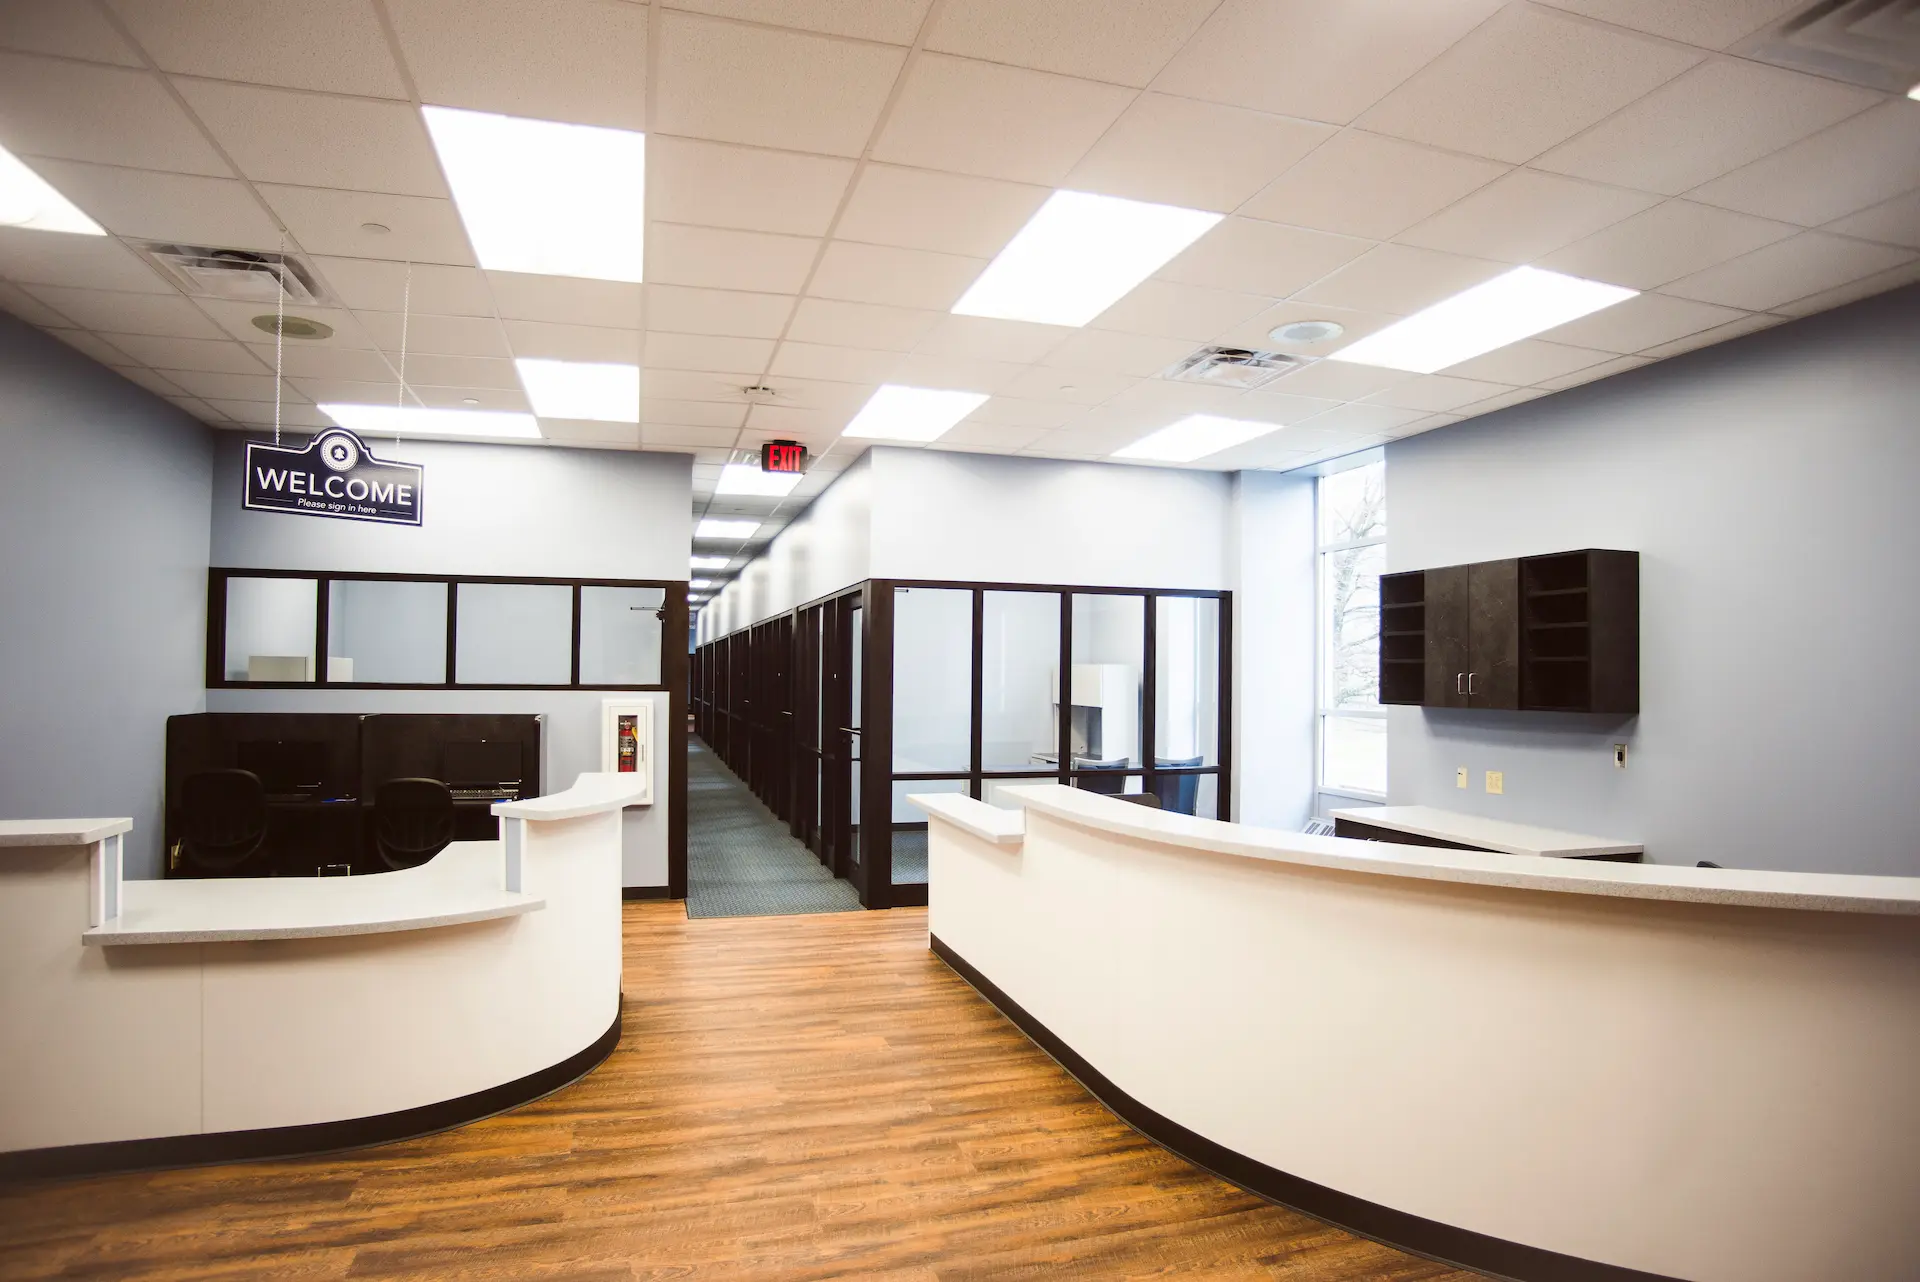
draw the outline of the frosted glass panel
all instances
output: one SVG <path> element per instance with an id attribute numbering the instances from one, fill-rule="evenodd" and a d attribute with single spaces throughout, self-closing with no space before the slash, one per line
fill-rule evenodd
<path id="1" fill-rule="evenodd" d="M 990 592 L 983 593 L 982 658 L 982 761 L 984 770 L 1030 770 L 1056 761 L 1058 750 L 1057 714 L 1052 693 L 1053 675 L 1059 663 L 1060 597 L 1057 593 Z"/>
<path id="2" fill-rule="evenodd" d="M 1070 734 L 1075 769 L 1141 765 L 1141 701 L 1145 610 L 1144 597 L 1100 594 L 1075 594 L 1072 607 L 1072 673 L 1069 698 Z"/>
<path id="3" fill-rule="evenodd" d="M 581 629 L 580 680 L 585 685 L 652 685 L 660 683 L 663 589 L 653 588 L 586 587 L 581 589 Z"/>
<path id="4" fill-rule="evenodd" d="M 1162 597 L 1157 599 L 1156 639 L 1155 764 L 1161 766 L 1218 765 L 1219 601 L 1211 598 Z"/>
<path id="5" fill-rule="evenodd" d="M 236 577 L 227 579 L 225 650 L 223 668 L 227 679 L 239 681 L 314 681 L 314 652 L 317 621 L 317 580 L 309 578 L 270 578 Z"/>
<path id="6" fill-rule="evenodd" d="M 466 684 L 499 685 L 530 684 L 565 685 L 571 682 L 572 589 L 565 585 L 491 584 L 465 583 L 458 585 L 456 637 L 456 681 Z"/>
<path id="7" fill-rule="evenodd" d="M 336 580 L 329 583 L 328 654 L 328 681 L 337 682 L 440 684 L 446 680 L 446 617 L 448 590 L 444 583 Z"/>
<path id="8" fill-rule="evenodd" d="M 966 589 L 896 589 L 894 635 L 894 772 L 964 771 L 970 767 L 972 592 Z"/>

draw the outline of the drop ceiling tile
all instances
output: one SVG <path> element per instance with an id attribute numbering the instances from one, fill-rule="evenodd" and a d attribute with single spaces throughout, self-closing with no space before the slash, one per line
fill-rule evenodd
<path id="1" fill-rule="evenodd" d="M 102 332 L 216 339 L 223 336 L 221 330 L 183 296 L 67 288 L 34 284 L 27 286 L 27 292 L 80 327 Z"/>
<path id="2" fill-rule="evenodd" d="M 1631 353 L 1741 318 L 1740 310 L 1654 293 L 1645 293 L 1536 336 L 1542 340 L 1621 353 Z M 1552 387 L 1573 385 L 1549 379 L 1541 385 Z"/>
<path id="3" fill-rule="evenodd" d="M 910 351 L 942 318 L 942 312 L 804 297 L 798 304 L 787 337 L 796 342 L 903 352 Z"/>
<path id="4" fill-rule="evenodd" d="M 179 77 L 174 85 L 244 176 L 256 181 L 424 196 L 447 196 L 423 121 L 411 104 Z"/>
<path id="5" fill-rule="evenodd" d="M 727 372 L 735 370 L 765 368 L 774 351 L 775 343 L 770 339 L 711 336 L 654 332 L 647 334 L 644 365 L 648 368 Z"/>
<path id="6" fill-rule="evenodd" d="M 1873 296 L 1920 280 L 1920 262 L 1910 264 L 1855 281 L 1850 284 L 1795 300 L 1773 310 L 1789 316 L 1805 316 Z"/>
<path id="7" fill-rule="evenodd" d="M 1507 385 L 1448 375 L 1435 374 L 1416 377 L 1365 398 L 1368 404 L 1385 405 L 1431 413 L 1451 411 L 1509 390 Z"/>
<path id="8" fill-rule="evenodd" d="M 0 227 L 0 276 L 17 283 L 62 285 L 79 288 L 170 294 L 176 290 L 140 258 L 110 237 L 54 234 L 22 228 Z"/>
<path id="9" fill-rule="evenodd" d="M 745 405 L 742 388 L 760 381 L 761 377 L 757 372 L 740 371 L 725 373 L 661 370 L 643 372 L 643 392 L 646 397 L 667 400 L 718 402 Z"/>
<path id="10" fill-rule="evenodd" d="M 1767 313 L 1756 313 L 1735 321 L 1670 342 L 1646 349 L 1640 355 L 1658 359 L 1664 359 L 1773 327 L 1788 321 L 1789 317 Z"/>
<path id="11" fill-rule="evenodd" d="M 155 75 L 143 71 L 0 52 L 0 143 L 20 157 L 50 157 L 230 177 L 232 172 Z"/>
<path id="12" fill-rule="evenodd" d="M 240 342 L 227 339 L 197 339 L 128 334 L 109 336 L 111 343 L 133 360 L 159 370 L 184 370 L 260 374 L 272 372 L 271 362 L 264 364 Z"/>
<path id="13" fill-rule="evenodd" d="M 1142 88 L 1168 62 L 1216 6 L 1219 0 L 949 0 L 938 12 L 925 47 L 995 63 L 1025 67 Z"/>
<path id="14" fill-rule="evenodd" d="M 1156 279 L 1282 298 L 1310 285 L 1374 248 L 1374 242 L 1244 217 L 1228 217 L 1156 272 Z"/>
<path id="15" fill-rule="evenodd" d="M 647 160 L 651 218 L 694 225 L 816 236 L 826 233 L 856 167 L 852 160 L 806 155 L 659 135 L 650 138 Z"/>
<path id="16" fill-rule="evenodd" d="M 410 264 L 376 259 L 317 256 L 311 260 L 334 297 L 351 309 L 396 312 L 404 310 L 444 316 L 491 316 L 494 310 L 485 276 L 475 268 L 423 263 Z M 542 282 L 564 278 L 534 277 Z"/>
<path id="17" fill-rule="evenodd" d="M 1594 124 L 1698 63 L 1702 55 L 1670 44 L 1528 6 L 1510 6 L 1452 47 L 1365 114 L 1359 122 L 1368 130 L 1515 163 L 1524 162 Z"/>
<path id="18" fill-rule="evenodd" d="M 541 417 L 538 421 L 542 436 L 553 443 L 585 448 L 638 450 L 641 445 L 641 430 L 639 425 L 589 420 L 560 419 Z"/>
<path id="19" fill-rule="evenodd" d="M 1618 187 L 1607 187 L 1527 169 L 1517 169 L 1400 235 L 1402 243 L 1512 263 L 1526 263 L 1659 203 L 1659 197 Z"/>
<path id="20" fill-rule="evenodd" d="M 1730 58 L 1714 58 L 1688 71 L 1533 162 L 1537 168 L 1670 195 L 1678 194 L 1798 140 L 1882 101 L 1882 95 L 1815 76 Z"/>
<path id="21" fill-rule="evenodd" d="M 854 383 L 875 383 L 895 381 L 894 375 L 905 357 L 902 353 L 798 343 L 789 341 L 781 344 L 769 368 L 772 378 L 794 377 Z"/>
<path id="22" fill-rule="evenodd" d="M 1270 384 L 1262 390 L 1280 394 L 1306 396 L 1343 402 L 1356 401 L 1416 377 L 1408 372 L 1333 360 L 1319 360 Z"/>
<path id="23" fill-rule="evenodd" d="M 410 377 L 408 388 L 408 400 L 433 408 L 496 410 L 518 412 L 531 412 L 523 392 L 517 384 L 488 387 L 464 383 L 452 386 L 439 386 L 415 381 Z M 441 360 L 454 360 L 460 358 L 433 358 Z M 392 388 L 387 388 L 387 396 L 392 396 Z"/>
<path id="24" fill-rule="evenodd" d="M 277 359 L 288 377 L 339 379 L 389 385 L 390 391 L 398 385 L 398 358 L 370 348 L 351 348 L 290 342 L 283 344 L 278 356 L 271 341 L 248 344 L 253 353 L 268 370 L 274 369 Z"/>
<path id="25" fill-rule="evenodd" d="M 1052 194 L 1048 187 L 873 163 L 863 169 L 835 233 L 840 239 L 988 258 L 998 253 Z"/>
<path id="26" fill-rule="evenodd" d="M 1082 406 L 1096 405 L 1138 383 L 1139 379 L 1129 376 L 1083 369 L 1065 371 L 1033 365 L 999 388 L 991 389 L 996 395 L 1018 400 L 1063 403 Z"/>
<path id="27" fill-rule="evenodd" d="M 1900 98 L 1882 104 L 1690 191 L 1690 199 L 1759 216 L 1811 226 L 1825 224 L 1920 186 L 1920 103 Z"/>
<path id="28" fill-rule="evenodd" d="M 434 386 L 446 388 L 486 388 L 518 390 L 521 385 L 512 359 L 419 353 L 409 353 L 405 368 L 408 386 Z"/>
<path id="29" fill-rule="evenodd" d="M 817 239 L 654 222 L 649 228 L 646 272 L 650 281 L 666 284 L 784 294 L 799 294 L 820 246 Z"/>
<path id="30" fill-rule="evenodd" d="M 643 344 L 642 332 L 635 330 L 516 320 L 502 321 L 514 357 L 524 358 L 634 364 L 640 361 Z"/>
<path id="31" fill-rule="evenodd" d="M 452 201 L 411 196 L 261 184 L 256 187 L 303 248 L 313 254 L 472 266 L 475 262 Z M 368 223 L 389 229 L 383 233 L 369 228 Z"/>
<path id="32" fill-rule="evenodd" d="M 278 250 L 282 239 L 277 223 L 241 181 L 65 161 L 42 160 L 35 165 L 44 177 L 110 232 L 124 236 L 227 248 Z"/>
<path id="33" fill-rule="evenodd" d="M 912 44 L 931 0 L 663 0 L 667 7 L 780 26 L 901 45 Z"/>
<path id="34" fill-rule="evenodd" d="M 1253 420 L 1297 424 L 1333 408 L 1342 402 L 1336 399 L 1295 395 L 1271 390 L 1276 384 L 1242 394 L 1230 409 L 1228 416 Z"/>
<path id="35" fill-rule="evenodd" d="M 714 20 L 671 10 L 661 16 L 655 132 L 842 156 L 860 156 L 881 113 L 905 56 L 901 49 Z"/>
<path id="36" fill-rule="evenodd" d="M 480 273 L 491 294 L 492 306 L 488 309 L 505 318 L 633 329 L 641 326 L 643 287 L 635 283 L 496 271 Z"/>
<path id="37" fill-rule="evenodd" d="M 307 0 L 261 3 L 256 0 L 202 0 L 188 5 L 172 0 L 110 0 L 111 5 L 161 70 L 257 83 L 390 98 L 409 96 L 391 57 L 374 7 L 363 0 Z"/>
<path id="38" fill-rule="evenodd" d="M 1447 368 L 1445 372 L 1451 376 L 1517 386 L 1535 385 L 1585 367 L 1611 359 L 1614 354 L 1600 349 L 1584 348 L 1527 338 Z"/>
<path id="39" fill-rule="evenodd" d="M 1027 364 L 1041 360 L 1079 331 L 1068 327 L 972 316 L 950 315 L 943 318 L 914 349 L 915 354 Z"/>
<path id="40" fill-rule="evenodd" d="M 763 404 L 752 406 L 748 412 L 746 429 L 755 435 L 750 439 L 755 443 L 768 436 L 797 438 L 809 443 L 819 442 L 823 444 L 840 433 L 852 416 L 849 412 Z"/>
<path id="41" fill-rule="evenodd" d="M 872 152 L 874 160 L 1052 186 L 1059 185 L 1134 99 L 1133 91 L 1086 80 L 934 54 L 924 54 L 914 64 Z"/>
<path id="42" fill-rule="evenodd" d="M 1145 432 L 1192 414 L 1232 415 L 1245 394 L 1239 389 L 1156 378 L 1144 378 L 1100 404 L 1098 412 L 1100 422 L 1129 425 Z M 1241 417 L 1258 418 L 1263 416 L 1242 410 Z"/>
<path id="43" fill-rule="evenodd" d="M 641 425 L 641 438 L 645 446 L 666 448 L 687 447 L 717 448 L 730 450 L 738 435 L 738 427 L 720 428 L 688 424 L 669 423 L 656 425 L 649 421 Z M 741 414 L 744 420 L 744 406 Z"/>
<path id="44" fill-rule="evenodd" d="M 67 328 L 48 328 L 47 332 L 60 341 L 84 354 L 99 364 L 111 367 L 128 365 L 143 358 L 133 356 L 104 337 L 96 335 L 90 331 Z M 145 336 L 113 336 L 129 341 L 139 341 Z M 177 342 L 193 342 L 201 340 L 157 340 L 147 339 L 144 341 Z M 230 344 L 209 344 L 215 346 L 237 346 Z"/>
<path id="45" fill-rule="evenodd" d="M 250 401 L 212 398 L 204 401 L 214 412 L 238 424 L 271 432 L 275 416 L 275 407 L 271 401 Z M 332 419 L 312 405 L 286 401 L 284 397 L 279 412 L 280 423 L 283 429 L 290 428 L 303 431 L 325 428 L 333 425 Z"/>
<path id="46" fill-rule="evenodd" d="M 664 285 L 647 286 L 647 320 L 649 329 L 674 333 L 766 339 L 780 338 L 796 301 L 789 295 L 701 289 Z"/>
<path id="47" fill-rule="evenodd" d="M 1540 386 L 1549 390 L 1558 391 L 1595 381 L 1652 363 L 1652 358 L 1638 355 L 1624 355 L 1545 382 Z"/>
<path id="48" fill-rule="evenodd" d="M 1310 357 L 1325 356 L 1401 318 L 1393 315 L 1334 307 L 1323 304 L 1287 301 L 1279 303 L 1218 336 L 1216 341 L 1222 344 Z M 1313 320 L 1331 321 L 1343 327 L 1339 334 L 1319 342 L 1303 343 L 1281 340 L 1271 332 L 1284 325 Z"/>
<path id="49" fill-rule="evenodd" d="M 1193 352 L 1195 344 L 1186 339 L 1129 334 L 1115 331 L 1080 329 L 1046 356 L 1046 366 L 1059 370 L 1085 369 L 1144 378 L 1158 375 Z"/>
<path id="50" fill-rule="evenodd" d="M 1514 406 L 1552 393 L 1540 387 L 1521 387 L 1509 390 L 1461 408 L 1460 414 L 1475 416 Z"/>
<path id="51" fill-rule="evenodd" d="M 221 415 L 207 402 L 195 397 L 182 396 L 164 398 L 193 417 L 206 424 L 222 427 L 227 426 Z"/>
<path id="52" fill-rule="evenodd" d="M 642 420 L 649 435 L 654 424 L 669 424 L 693 427 L 736 430 L 744 424 L 748 407 L 743 403 L 730 404 L 714 401 L 686 401 L 661 399 L 642 395 Z M 648 390 L 648 380 L 643 378 L 643 393 Z"/>
<path id="53" fill-rule="evenodd" d="M 958 356 L 938 355 L 917 352 L 899 358 L 891 380 L 910 386 L 992 393 L 1002 392 L 1029 367 L 1016 363 Z"/>
<path id="54" fill-rule="evenodd" d="M 1272 301 L 1266 297 L 1149 278 L 1091 322 L 1097 328 L 1142 335 L 1187 339 L 1200 344 L 1264 311 Z"/>
<path id="55" fill-rule="evenodd" d="M 272 304 L 208 298 L 198 298 L 195 303 L 228 336 L 247 342 L 257 342 L 270 345 L 275 341 L 271 329 L 264 329 L 254 323 L 257 318 L 275 316 L 276 310 Z M 286 308 L 286 314 L 318 321 L 331 329 L 332 333 L 324 339 L 289 340 L 287 344 L 305 347 L 372 348 L 373 341 L 352 313 L 340 309 L 310 306 Z"/>
<path id="56" fill-rule="evenodd" d="M 1417 421 L 1428 414 L 1427 410 L 1403 408 L 1371 403 L 1348 403 L 1306 420 L 1306 425 L 1317 431 L 1327 431 L 1353 435 L 1370 435 L 1387 433 Z"/>
<path id="57" fill-rule="evenodd" d="M 19 320 L 41 328 L 68 327 L 72 323 L 52 308 L 27 293 L 20 286 L 0 281 L 0 310 L 4 310 Z M 114 363 L 119 364 L 128 363 L 123 360 Z"/>
<path id="58" fill-rule="evenodd" d="M 1086 407 L 1077 403 L 1058 400 L 1035 400 L 995 395 L 977 409 L 964 421 L 982 425 L 995 425 L 1013 428 L 1029 428 L 1042 431 L 1053 431 L 1084 412 Z"/>
<path id="59" fill-rule="evenodd" d="M 986 264 L 975 258 L 835 240 L 830 242 L 807 293 L 815 297 L 946 311 L 958 300 Z"/>
<path id="60" fill-rule="evenodd" d="M 1345 0 L 1337 5 L 1304 0 L 1226 0 L 1154 82 L 1155 90 L 1320 121 L 1346 124 L 1501 7 L 1501 0 L 1460 0 L 1411 6 L 1390 0 Z"/>
<path id="61" fill-rule="evenodd" d="M 1914 191 L 1825 225 L 1828 231 L 1863 239 L 1920 248 L 1920 191 Z"/>
<path id="62" fill-rule="evenodd" d="M 530 118 L 636 130 L 646 129 L 647 7 L 595 0 L 492 0 L 480 6 L 464 0 L 385 0 L 403 54 L 423 102 Z"/>
<path id="63" fill-rule="evenodd" d="M 274 399 L 275 381 L 270 372 L 254 374 L 199 371 L 166 371 L 166 377 L 190 395 L 197 397 L 266 402 L 269 408 Z M 283 399 L 302 399 L 297 394 L 283 391 Z"/>
<path id="64" fill-rule="evenodd" d="M 1320 146 L 1239 209 L 1243 215 L 1372 239 L 1388 239 L 1509 171 L 1499 162 L 1461 155 L 1354 129 L 1345 129 Z"/>
<path id="65" fill-rule="evenodd" d="M 1805 5 L 1805 0 L 1692 0 L 1678 5 L 1670 0 L 1542 0 L 1555 7 L 1617 25 L 1711 49 L 1724 49 L 1748 34 Z"/>
<path id="66" fill-rule="evenodd" d="M 512 355 L 500 322 L 489 316 L 440 316 L 432 314 L 361 311 L 354 316 L 376 346 L 390 353 L 399 353 L 404 346 L 409 355 L 424 354 L 478 356 L 506 358 Z"/>
<path id="67" fill-rule="evenodd" d="M 1210 211 L 1232 211 L 1336 132 L 1333 126 L 1190 99 L 1146 92 L 1137 98 L 1069 175 L 1066 185 L 1074 189 Z"/>
<path id="68" fill-rule="evenodd" d="M 115 366 L 114 372 L 130 382 L 160 396 L 173 396 L 184 395 L 183 390 L 162 375 L 150 369 Z"/>
<path id="69" fill-rule="evenodd" d="M 1664 288 L 1664 293 L 1754 311 L 1763 311 L 1903 265 L 1918 257 L 1912 250 L 1808 231 L 1675 281 Z"/>
<path id="70" fill-rule="evenodd" d="M 957 448 L 993 452 L 1013 452 L 1033 444 L 1046 434 L 1046 429 L 963 420 L 940 437 L 937 444 L 940 448 Z"/>
<path id="71" fill-rule="evenodd" d="M 298 375 L 289 373 L 285 381 L 299 397 L 317 404 L 394 405 L 400 398 L 397 383 L 391 373 L 384 378 L 359 380 L 327 375 Z M 273 398 L 269 379 L 264 398 L 270 403 Z M 257 400 L 259 396 L 239 398 Z M 469 393 L 479 399 L 481 393 Z M 410 397 L 406 403 L 417 403 Z"/>
<path id="72" fill-rule="evenodd" d="M 1297 294 L 1295 301 L 1316 302 L 1401 316 L 1411 314 L 1511 269 L 1509 264 L 1399 244 L 1384 244 Z"/>
<path id="73" fill-rule="evenodd" d="M 139 55 L 94 6 L 66 0 L 12 0 L 5 7 L 6 22 L 0 24 L 0 48 L 133 67 L 141 66 Z"/>
<path id="74" fill-rule="evenodd" d="M 1544 257 L 1537 265 L 1581 277 L 1643 290 L 1654 288 L 1793 234 L 1795 227 L 1681 200 L 1669 200 Z"/>

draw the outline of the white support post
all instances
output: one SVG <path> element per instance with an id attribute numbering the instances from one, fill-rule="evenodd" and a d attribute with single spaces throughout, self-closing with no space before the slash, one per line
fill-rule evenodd
<path id="1" fill-rule="evenodd" d="M 90 927 L 98 927 L 117 918 L 120 912 L 123 871 L 123 834 L 116 834 L 93 844 L 90 863 Z"/>
<path id="2" fill-rule="evenodd" d="M 522 859 L 526 819 L 507 817 L 502 820 L 505 855 L 505 889 L 511 893 L 520 893 L 522 889 Z"/>

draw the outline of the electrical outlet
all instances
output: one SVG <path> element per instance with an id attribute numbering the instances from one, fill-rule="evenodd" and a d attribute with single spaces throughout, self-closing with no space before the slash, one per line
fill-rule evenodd
<path id="1" fill-rule="evenodd" d="M 1624 769 L 1627 764 L 1627 743 L 1615 743 L 1613 747 L 1613 753 L 1614 763 L 1617 768 Z"/>
<path id="2" fill-rule="evenodd" d="M 1469 785 L 1469 775 L 1468 768 L 1464 766 L 1459 766 L 1456 772 L 1456 787 L 1460 789 L 1466 789 Z"/>
<path id="3" fill-rule="evenodd" d="M 1485 773 L 1485 791 L 1489 794 L 1502 795 L 1504 791 L 1504 777 L 1503 772 L 1490 770 Z"/>

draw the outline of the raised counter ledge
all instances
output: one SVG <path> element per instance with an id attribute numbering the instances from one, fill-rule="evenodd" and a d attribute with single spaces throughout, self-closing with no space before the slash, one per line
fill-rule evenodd
<path id="1" fill-rule="evenodd" d="M 950 793 L 931 794 L 910 794 L 906 799 L 931 815 L 937 815 L 974 836 L 996 845 L 1017 846 L 1023 842 L 1025 831 L 1024 811 L 1003 809 L 962 795 Z"/>
<path id="2" fill-rule="evenodd" d="M 578 818 L 647 803 L 648 788 L 640 775 L 630 773 L 586 772 L 578 776 L 573 786 L 560 793 L 514 801 L 495 802 L 490 810 L 499 817 L 549 821 Z"/>
<path id="3" fill-rule="evenodd" d="M 502 890 L 502 850 L 499 842 L 457 842 L 420 867 L 374 875 L 331 878 L 262 878 L 129 881 L 122 884 L 123 903 L 118 916 L 82 934 L 86 945 L 197 944 L 364 935 L 440 927 L 516 916 L 546 907 L 543 898 Z"/>
<path id="4" fill-rule="evenodd" d="M 1330 812 L 1334 818 L 1509 854 L 1570 859 L 1643 854 L 1642 844 L 1453 812 L 1427 806 L 1376 806 L 1343 809 Z"/>
<path id="5" fill-rule="evenodd" d="M 0 847 L 56 847 L 88 845 L 131 830 L 133 821 L 129 818 L 84 818 L 80 819 L 26 820 L 0 820 Z"/>
<path id="6" fill-rule="evenodd" d="M 1502 854 L 1393 844 L 1264 829 L 1153 810 L 1056 784 L 1005 787 L 1000 791 L 1031 810 L 1091 829 L 1213 853 L 1366 874 L 1495 886 L 1526 890 L 1680 902 L 1893 915 L 1920 915 L 1920 878 L 1724 869 L 1566 860 L 1533 861 Z M 948 796 L 939 810 L 919 804 L 944 820 L 955 807 L 971 815 L 995 808 L 969 798 Z"/>

